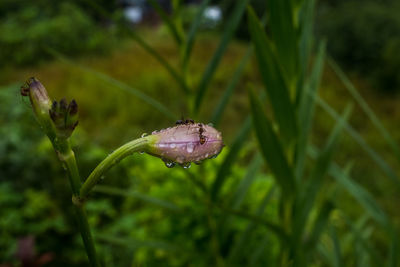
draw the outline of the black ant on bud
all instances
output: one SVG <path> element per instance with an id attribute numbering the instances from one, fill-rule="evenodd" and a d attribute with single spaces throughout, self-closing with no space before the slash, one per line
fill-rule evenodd
<path id="1" fill-rule="evenodd" d="M 187 119 L 185 120 L 182 116 L 182 119 L 176 121 L 176 125 L 182 125 L 193 124 L 195 123 L 193 119 Z"/>
<path id="2" fill-rule="evenodd" d="M 199 128 L 199 141 L 202 146 L 206 141 L 207 139 L 203 134 L 205 131 L 203 127 L 203 124 L 200 123 L 198 124 Z"/>

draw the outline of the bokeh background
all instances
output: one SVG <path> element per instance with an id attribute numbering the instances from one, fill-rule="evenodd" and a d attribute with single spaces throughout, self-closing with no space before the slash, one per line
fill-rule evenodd
<path id="1" fill-rule="evenodd" d="M 203 7 L 202 1 L 154 0 L 59 0 L 18 1 L 4 0 L 0 2 L 0 266 L 87 266 L 87 259 L 72 211 L 69 183 L 50 143 L 40 130 L 31 110 L 29 101 L 20 95 L 19 88 L 30 76 L 37 77 L 45 86 L 53 99 L 75 99 L 79 107 L 79 125 L 72 138 L 82 178 L 87 177 L 93 168 L 113 149 L 145 133 L 171 126 L 182 117 L 189 117 L 205 123 L 212 122 L 223 134 L 226 146 L 218 158 L 184 169 L 178 166 L 172 169 L 166 168 L 161 160 L 147 155 L 133 155 L 111 170 L 92 194 L 86 205 L 102 263 L 109 266 L 285 266 L 281 261 L 282 243 L 258 221 L 263 218 L 273 221 L 279 216 L 281 195 L 276 192 L 271 172 L 258 152 L 258 144 L 253 133 L 241 133 L 250 112 L 246 86 L 262 88 L 263 83 L 255 56 L 252 52 L 246 12 L 237 17 L 238 23 L 232 29 L 232 19 L 237 13 L 239 0 L 208 1 Z M 319 0 L 311 18 L 313 26 L 311 38 L 315 43 L 326 40 L 327 55 L 319 89 L 319 96 L 326 105 L 317 105 L 310 141 L 321 148 L 337 120 L 330 115 L 329 110 L 341 112 L 348 102 L 355 103 L 348 123 L 352 128 L 343 135 L 333 160 L 356 182 L 372 198 L 374 203 L 358 203 L 353 195 L 328 178 L 323 191 L 336 203 L 329 213 L 329 224 L 323 226 L 319 240 L 306 261 L 308 266 L 377 266 L 381 259 L 393 258 L 394 265 L 400 248 L 365 209 L 365 205 L 377 205 L 397 229 L 400 223 L 400 189 L 399 185 L 400 159 L 392 149 L 398 145 L 386 142 L 380 127 L 384 127 L 395 143 L 400 141 L 400 2 L 395 0 Z M 210 204 L 210 191 L 217 177 L 225 176 L 217 204 Z M 259 18 L 264 18 L 270 1 L 252 0 L 248 4 L 253 6 Z M 201 108 L 195 113 L 196 93 L 202 86 L 206 88 Z M 186 48 L 194 22 L 199 23 L 191 51 Z M 149 103 L 156 100 L 168 109 L 168 113 L 162 112 Z M 228 90 L 232 90 L 223 109 L 218 111 L 221 100 Z M 365 102 L 376 115 L 365 113 Z M 349 87 L 354 89 L 363 99 L 355 98 Z M 323 204 L 323 196 L 316 199 L 317 208 Z M 314 219 L 320 212 L 316 208 L 311 213 Z M 312 60 L 317 50 L 315 44 L 311 54 Z M 311 161 L 306 164 L 311 170 L 315 163 Z M 215 71 L 210 67 L 216 60 Z M 271 32 L 267 21 L 266 32 Z"/>

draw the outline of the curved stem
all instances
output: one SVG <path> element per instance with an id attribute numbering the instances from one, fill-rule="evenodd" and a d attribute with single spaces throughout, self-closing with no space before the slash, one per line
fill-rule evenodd
<path id="1" fill-rule="evenodd" d="M 61 162 L 65 165 L 71 185 L 73 195 L 72 200 L 75 212 L 77 217 L 78 223 L 79 228 L 89 261 L 92 267 L 99 267 L 100 265 L 97 255 L 92 235 L 91 234 L 90 228 L 84 207 L 84 203 L 80 201 L 79 196 L 80 189 L 81 183 L 79 172 L 76 161 L 74 153 L 71 148 L 68 140 L 64 140 L 58 141 L 57 139 L 53 139 L 53 145 L 56 151 Z"/>
<path id="2" fill-rule="evenodd" d="M 149 144 L 154 142 L 156 137 L 152 135 L 140 138 L 132 141 L 120 147 L 106 157 L 92 172 L 86 180 L 82 186 L 80 190 L 80 198 L 84 198 L 88 195 L 91 190 L 98 182 L 105 173 L 111 168 L 123 159 L 128 156 L 135 152 L 139 152 L 147 150 Z"/>

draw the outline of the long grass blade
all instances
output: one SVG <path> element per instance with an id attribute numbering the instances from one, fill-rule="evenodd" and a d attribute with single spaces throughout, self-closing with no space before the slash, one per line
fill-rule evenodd
<path id="1" fill-rule="evenodd" d="M 161 250 L 172 251 L 182 251 L 183 248 L 177 246 L 163 241 L 153 240 L 138 240 L 130 238 L 121 237 L 113 236 L 106 234 L 97 234 L 96 233 L 95 238 L 102 242 L 109 243 L 115 245 L 127 247 L 132 250 L 143 247 Z"/>
<path id="2" fill-rule="evenodd" d="M 175 25 L 168 15 L 163 9 L 158 2 L 159 1 L 152 0 L 148 0 L 148 1 L 160 17 L 163 20 L 171 34 L 174 38 L 178 46 L 180 46 L 183 40 L 182 36 L 178 31 Z"/>
<path id="3" fill-rule="evenodd" d="M 317 94 L 323 70 L 325 55 L 325 43 L 321 43 L 319 47 L 309 82 L 305 86 L 305 93 L 303 94 L 299 104 L 299 108 L 298 117 L 299 125 L 302 125 L 302 131 L 299 132 L 299 136 L 297 145 L 296 150 L 296 158 L 295 173 L 296 179 L 300 180 L 303 174 L 305 161 L 307 153 L 306 148 L 307 148 L 308 140 L 311 131 L 315 108 L 315 97 Z"/>
<path id="4" fill-rule="evenodd" d="M 349 106 L 344 110 L 343 119 L 337 123 L 329 137 L 324 149 L 320 152 L 316 160 L 315 166 L 311 174 L 311 176 L 300 193 L 299 200 L 296 209 L 293 227 L 293 237 L 295 244 L 299 245 L 299 241 L 302 237 L 309 214 L 314 205 L 315 199 L 325 179 L 324 178 L 328 170 L 333 157 L 333 154 L 337 145 L 339 135 L 342 131 L 344 124 L 350 113 L 350 108 Z"/>
<path id="5" fill-rule="evenodd" d="M 201 24 L 202 19 L 206 8 L 209 4 L 211 0 L 203 0 L 193 21 L 190 28 L 186 41 L 184 48 L 182 64 L 183 65 L 183 69 L 186 69 L 190 58 L 194 43 L 197 32 Z"/>
<path id="6" fill-rule="evenodd" d="M 328 62 L 330 66 L 356 101 L 367 115 L 383 137 L 389 145 L 393 152 L 396 156 L 400 162 L 400 149 L 398 143 L 395 141 L 386 128 L 385 128 L 380 120 L 372 110 L 367 103 L 359 93 L 352 83 L 342 70 L 332 58 L 328 58 Z"/>
<path id="7" fill-rule="evenodd" d="M 175 114 L 165 106 L 158 101 L 151 97 L 145 94 L 139 90 L 132 87 L 110 76 L 90 68 L 74 62 L 70 60 L 61 54 L 56 51 L 51 50 L 51 52 L 56 58 L 65 63 L 88 73 L 104 81 L 117 88 L 125 91 L 144 101 L 146 103 L 153 107 L 164 115 L 169 118 L 174 119 L 178 118 L 178 115 Z"/>
<path id="8" fill-rule="evenodd" d="M 298 45 L 297 32 L 294 25 L 294 15 L 291 0 L 268 0 L 269 7 L 268 12 L 270 22 L 268 27 L 271 31 L 272 39 L 274 41 L 279 60 L 286 71 L 289 79 L 289 84 L 292 84 L 295 80 L 297 75 L 298 61 Z"/>
<path id="9" fill-rule="evenodd" d="M 220 191 L 225 181 L 231 170 L 231 168 L 237 157 L 240 150 L 244 144 L 251 129 L 251 120 L 248 116 L 243 124 L 240 131 L 235 138 L 228 154 L 219 168 L 211 188 L 211 197 L 212 201 L 216 201 L 218 197 Z"/>
<path id="10" fill-rule="evenodd" d="M 337 235 L 336 230 L 333 226 L 331 226 L 330 233 L 331 238 L 333 243 L 333 266 L 335 267 L 339 267 L 344 266 L 343 264 L 341 248 L 339 240 Z"/>
<path id="11" fill-rule="evenodd" d="M 369 156 L 381 169 L 390 179 L 395 182 L 397 186 L 400 186 L 400 180 L 398 176 L 394 171 L 388 164 L 374 149 L 370 147 L 357 131 L 356 131 L 347 123 L 345 123 L 345 130 L 360 146 Z M 337 121 L 341 120 L 341 118 L 335 110 L 320 97 L 316 96 L 316 101 L 319 106 L 324 110 L 333 118 Z"/>
<path id="12" fill-rule="evenodd" d="M 331 163 L 329 170 L 329 174 L 352 196 L 356 199 L 361 206 L 366 210 L 375 221 L 382 225 L 384 229 L 391 229 L 389 221 L 385 213 L 378 204 L 375 200 L 372 195 L 356 182 L 344 171 L 335 163 Z M 316 158 L 318 153 L 318 149 L 314 145 L 310 145 L 308 151 L 311 158 Z"/>
<path id="13" fill-rule="evenodd" d="M 312 229 L 308 239 L 307 238 L 306 247 L 307 251 L 313 251 L 315 247 L 315 246 L 318 242 L 321 235 L 324 231 L 329 221 L 329 217 L 331 212 L 334 208 L 333 202 L 329 201 L 325 201 L 321 208 L 315 221 Z"/>
<path id="14" fill-rule="evenodd" d="M 288 144 L 297 136 L 297 125 L 292 104 L 289 95 L 289 89 L 284 77 L 283 72 L 273 51 L 272 46 L 266 35 L 260 22 L 251 8 L 248 9 L 249 26 L 249 31 L 254 45 L 260 72 L 263 81 L 273 109 L 275 117 L 278 123 L 280 131 Z"/>
<path id="15" fill-rule="evenodd" d="M 210 82 L 224 54 L 229 43 L 232 38 L 234 32 L 239 24 L 240 20 L 243 15 L 246 6 L 249 0 L 243 0 L 241 1 L 236 1 L 236 4 L 231 16 L 229 18 L 226 26 L 223 32 L 223 35 L 218 47 L 209 63 L 208 64 L 200 82 L 197 88 L 195 101 L 194 106 L 194 112 L 197 113 L 200 109 L 201 105 Z"/>
<path id="16" fill-rule="evenodd" d="M 132 197 L 134 198 L 150 204 L 153 205 L 166 209 L 176 212 L 183 211 L 178 206 L 170 202 L 149 196 L 145 194 L 139 192 L 123 190 L 118 188 L 107 186 L 101 185 L 97 185 L 94 190 L 96 192 L 104 194 L 117 196 L 128 197 Z"/>
<path id="17" fill-rule="evenodd" d="M 211 118 L 211 122 L 217 127 L 222 117 L 224 111 L 227 105 L 229 100 L 238 84 L 245 68 L 251 57 L 252 52 L 252 48 L 248 48 L 246 52 L 234 73 L 231 80 L 230 81 L 214 111 Z"/>
<path id="18" fill-rule="evenodd" d="M 296 188 L 294 177 L 291 169 L 289 165 L 282 147 L 272 127 L 270 120 L 265 115 L 260 101 L 255 94 L 253 90 L 249 89 L 249 97 L 251 108 L 253 125 L 260 147 L 262 153 L 271 170 L 274 175 L 275 180 L 282 190 L 282 194 L 289 198 L 294 195 Z"/>

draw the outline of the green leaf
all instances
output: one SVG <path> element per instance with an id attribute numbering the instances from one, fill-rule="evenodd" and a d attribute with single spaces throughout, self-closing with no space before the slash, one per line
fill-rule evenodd
<path id="1" fill-rule="evenodd" d="M 400 186 L 400 180 L 398 176 L 394 171 L 388 164 L 374 149 L 370 147 L 357 131 L 356 131 L 347 123 L 345 123 L 345 130 L 360 146 L 369 156 L 381 169 L 388 177 L 394 181 L 397 186 Z M 333 108 L 322 99 L 316 95 L 316 101 L 319 106 L 323 109 L 333 118 L 337 121 L 341 120 L 340 116 L 337 113 Z"/>
<path id="2" fill-rule="evenodd" d="M 203 100 L 207 89 L 212 78 L 232 37 L 237 27 L 244 12 L 244 10 L 249 0 L 244 0 L 240 1 L 236 1 L 236 4 L 231 16 L 229 18 L 226 26 L 223 32 L 223 35 L 218 47 L 209 63 L 208 64 L 200 82 L 196 92 L 196 96 L 194 106 L 194 112 L 197 113 L 200 109 Z"/>
<path id="3" fill-rule="evenodd" d="M 196 35 L 202 20 L 205 9 L 208 5 L 210 2 L 210 0 L 203 0 L 193 21 L 190 28 L 186 41 L 184 48 L 182 64 L 183 65 L 183 69 L 186 69 L 190 58 L 191 53 L 194 43 Z"/>
<path id="4" fill-rule="evenodd" d="M 335 267 L 339 267 L 343 266 L 342 255 L 340 243 L 335 229 L 332 225 L 330 231 L 331 238 L 333 242 L 333 261 L 332 265 Z"/>
<path id="5" fill-rule="evenodd" d="M 311 131 L 315 108 L 315 97 L 317 94 L 323 70 L 324 61 L 325 57 L 325 43 L 321 43 L 318 51 L 309 81 L 305 85 L 305 90 L 302 96 L 299 104 L 299 108 L 298 117 L 299 125 L 302 125 L 302 131 L 300 131 L 296 149 L 296 158 L 295 175 L 298 180 L 300 180 L 303 174 L 304 166 L 307 152 L 306 150 L 309 136 Z"/>
<path id="6" fill-rule="evenodd" d="M 319 154 L 311 174 L 310 178 L 300 192 L 299 198 L 295 210 L 295 217 L 293 225 L 293 238 L 296 246 L 300 246 L 299 242 L 302 238 L 308 217 L 311 211 L 318 193 L 324 181 L 324 175 L 328 172 L 338 140 L 338 138 L 350 113 L 350 107 L 348 106 L 344 112 L 343 119 L 337 123 L 329 137 L 327 142 L 323 150 Z"/>
<path id="7" fill-rule="evenodd" d="M 139 240 L 131 238 L 113 236 L 105 234 L 96 234 L 94 239 L 98 239 L 100 241 L 120 246 L 127 247 L 132 250 L 136 250 L 138 248 L 144 247 L 153 249 L 157 250 L 176 251 L 182 251 L 183 248 L 177 247 L 178 246 L 163 241 L 153 240 Z"/>
<path id="8" fill-rule="evenodd" d="M 399 146 L 379 119 L 356 89 L 349 79 L 341 69 L 335 62 L 332 58 L 328 58 L 328 62 L 330 66 L 356 101 L 377 129 L 388 144 L 400 162 L 400 150 Z"/>
<path id="9" fill-rule="evenodd" d="M 211 188 L 211 197 L 212 201 L 216 201 L 219 193 L 225 181 L 231 170 L 232 165 L 234 164 L 237 158 L 239 152 L 246 140 L 249 133 L 251 129 L 251 120 L 248 116 L 243 124 L 240 131 L 235 138 L 228 154 L 224 159 L 223 163 L 220 166 Z"/>
<path id="10" fill-rule="evenodd" d="M 375 200 L 372 195 L 356 182 L 344 171 L 335 163 L 331 163 L 329 170 L 329 174 L 352 196 L 356 199 L 359 203 L 368 213 L 371 217 L 386 229 L 390 229 L 390 224 L 388 219 L 386 215 Z M 314 146 L 310 144 L 308 152 L 311 158 L 315 158 L 319 150 Z"/>
<path id="11" fill-rule="evenodd" d="M 220 99 L 218 104 L 213 113 L 211 118 L 211 122 L 216 126 L 218 126 L 226 106 L 235 89 L 236 88 L 239 81 L 247 64 L 250 59 L 252 52 L 252 48 L 248 48 L 246 52 L 234 73 L 231 80 L 229 82 L 227 87 L 224 92 L 223 96 Z"/>
<path id="12" fill-rule="evenodd" d="M 280 187 L 285 198 L 293 196 L 296 190 L 296 186 L 293 174 L 278 138 L 273 130 L 272 125 L 268 118 L 265 115 L 260 101 L 251 89 L 249 89 L 249 96 L 252 115 L 253 126 L 255 130 L 261 151 L 272 172 L 277 183 Z"/>
<path id="13" fill-rule="evenodd" d="M 297 33 L 294 24 L 294 11 L 290 0 L 268 0 L 269 29 L 271 30 L 272 39 L 276 47 L 279 60 L 287 73 L 289 78 L 289 84 L 292 84 L 296 80 L 298 65 L 298 44 Z"/>
<path id="14" fill-rule="evenodd" d="M 180 33 L 178 31 L 175 25 L 168 15 L 163 9 L 158 2 L 159 1 L 151 0 L 147 0 L 167 26 L 168 29 L 174 38 L 178 46 L 182 43 L 182 37 Z"/>
<path id="15" fill-rule="evenodd" d="M 321 235 L 325 229 L 326 226 L 329 221 L 329 217 L 331 212 L 334 208 L 334 207 L 333 203 L 329 201 L 325 201 L 321 208 L 315 221 L 308 239 L 306 243 L 306 247 L 308 251 L 313 251 L 315 246 L 318 242 Z"/>
<path id="16" fill-rule="evenodd" d="M 250 7 L 248 11 L 249 23 L 249 31 L 254 45 L 260 72 L 265 86 L 266 91 L 269 97 L 271 105 L 273 109 L 275 117 L 278 123 L 280 132 L 289 144 L 297 135 L 297 129 L 294 109 L 290 100 L 288 86 L 285 81 L 283 72 L 279 65 L 271 44 L 266 35 L 260 22 L 257 18 L 253 10 Z"/>

